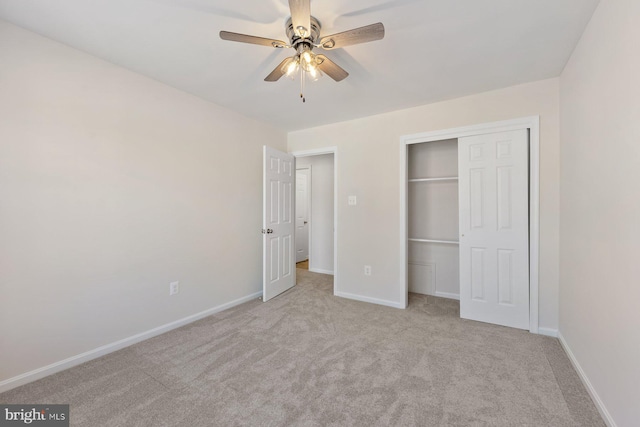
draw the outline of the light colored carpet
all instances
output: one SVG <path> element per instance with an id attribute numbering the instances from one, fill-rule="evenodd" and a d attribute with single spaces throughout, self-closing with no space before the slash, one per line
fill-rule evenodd
<path id="1" fill-rule="evenodd" d="M 252 301 L 149 340 L 0 395 L 1 403 L 70 403 L 72 425 L 85 426 L 349 426 L 600 426 L 604 425 L 556 339 L 533 335 L 529 332 L 458 319 L 458 302 L 413 294 L 407 311 L 332 297 L 332 277 L 298 270 L 299 285 L 267 303 Z"/>

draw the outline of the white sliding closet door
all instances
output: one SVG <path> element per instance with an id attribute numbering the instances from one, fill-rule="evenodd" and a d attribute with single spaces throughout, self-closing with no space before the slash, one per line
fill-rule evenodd
<path id="1" fill-rule="evenodd" d="M 529 330 L 529 282 L 528 155 L 528 130 L 513 131 L 460 138 L 458 142 L 459 175 L 460 243 L 460 314 L 463 318 Z"/>

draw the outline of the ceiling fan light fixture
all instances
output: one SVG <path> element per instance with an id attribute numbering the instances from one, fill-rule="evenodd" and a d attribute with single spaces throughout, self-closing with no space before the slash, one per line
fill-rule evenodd
<path id="1" fill-rule="evenodd" d="M 304 71 L 309 72 L 311 69 L 316 67 L 316 64 L 314 59 L 309 60 L 311 61 L 304 60 L 302 57 L 300 61 L 300 66 Z"/>
<path id="2" fill-rule="evenodd" d="M 311 66 L 308 72 L 310 77 L 312 81 L 316 81 L 323 76 L 323 74 L 319 68 L 315 66 Z"/>
<path id="3" fill-rule="evenodd" d="M 305 50 L 301 53 L 300 57 L 301 59 L 307 66 L 311 64 L 314 60 L 315 55 L 309 50 Z"/>
<path id="4" fill-rule="evenodd" d="M 295 80 L 296 75 L 298 72 L 300 59 L 299 61 L 299 56 L 295 56 L 291 62 L 285 67 L 285 75 L 293 80 Z"/>
<path id="5" fill-rule="evenodd" d="M 299 58 L 300 67 L 306 72 L 311 73 L 311 71 L 316 69 L 318 64 L 319 64 L 317 56 L 314 54 L 308 46 L 305 46 L 300 49 L 298 56 Z M 316 74 L 314 71 L 314 75 Z"/>

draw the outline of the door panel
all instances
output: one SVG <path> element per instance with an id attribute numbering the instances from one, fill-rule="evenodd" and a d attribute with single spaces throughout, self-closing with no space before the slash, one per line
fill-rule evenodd
<path id="1" fill-rule="evenodd" d="M 294 168 L 294 160 L 293 156 L 265 146 L 263 150 L 263 274 L 263 300 L 267 301 L 295 285 L 294 252 L 293 243 L 294 239 L 293 210 L 294 196 L 293 192 L 294 180 L 293 172 Z"/>
<path id="2" fill-rule="evenodd" d="M 270 187 L 270 208 L 269 210 L 270 214 L 268 224 L 270 225 L 279 224 L 279 193 L 280 195 L 279 186 L 280 182 L 276 179 L 270 179 L 269 183 Z"/>
<path id="3" fill-rule="evenodd" d="M 460 317 L 529 330 L 528 175 L 528 131 L 516 131 L 467 137 L 459 139 L 460 268 Z"/>
<path id="4" fill-rule="evenodd" d="M 511 216 L 512 202 L 511 197 L 512 175 L 512 167 L 499 167 L 497 170 L 497 209 L 498 229 L 503 230 L 512 229 Z"/>
<path id="5" fill-rule="evenodd" d="M 512 258 L 513 254 L 513 250 L 499 249 L 498 252 L 498 300 L 499 304 L 505 304 L 509 305 L 513 304 L 512 296 L 513 292 L 513 262 Z"/>
<path id="6" fill-rule="evenodd" d="M 470 194 L 471 228 L 476 229 L 483 228 L 484 220 L 483 200 L 485 199 L 484 190 L 484 171 L 479 169 L 470 170 L 470 188 L 471 196 Z"/>
<path id="7" fill-rule="evenodd" d="M 282 222 L 287 224 L 291 224 L 293 215 L 292 209 L 293 187 L 293 182 L 283 182 L 281 186 L 282 190 L 282 194 L 281 194 L 283 206 L 282 213 Z"/>

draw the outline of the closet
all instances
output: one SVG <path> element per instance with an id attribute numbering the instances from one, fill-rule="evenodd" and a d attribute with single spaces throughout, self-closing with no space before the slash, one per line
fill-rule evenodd
<path id="1" fill-rule="evenodd" d="M 458 208 L 458 139 L 411 144 L 408 148 L 408 287 L 411 292 L 449 298 L 459 299 L 459 257 L 458 226 L 459 219 Z"/>
<path id="2" fill-rule="evenodd" d="M 529 272 L 529 132 L 526 128 L 507 131 L 475 134 L 454 139 L 412 143 L 407 146 L 407 285 L 410 292 L 460 300 L 460 317 L 529 330 L 529 297 L 530 293 Z"/>

